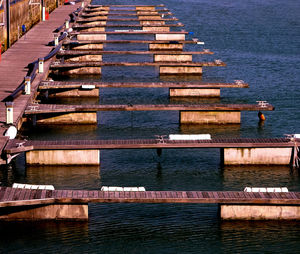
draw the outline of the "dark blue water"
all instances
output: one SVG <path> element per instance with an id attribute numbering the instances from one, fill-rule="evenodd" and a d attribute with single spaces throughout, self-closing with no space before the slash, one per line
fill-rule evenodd
<path id="1" fill-rule="evenodd" d="M 186 103 L 216 102 L 227 103 L 254 103 L 258 100 L 266 100 L 276 107 L 275 111 L 265 113 L 267 120 L 263 125 L 258 123 L 257 112 L 242 112 L 242 125 L 224 126 L 178 126 L 178 112 L 103 112 L 98 115 L 99 122 L 97 126 L 76 126 L 33 128 L 24 131 L 23 135 L 33 139 L 64 139 L 153 138 L 155 134 L 186 133 L 211 133 L 212 137 L 279 137 L 291 133 L 300 133 L 299 91 L 300 75 L 300 22 L 299 18 L 300 2 L 289 0 L 283 2 L 278 0 L 262 1 L 257 0 L 243 1 L 208 0 L 166 1 L 157 2 L 147 1 L 95 1 L 96 4 L 155 4 L 164 3 L 185 26 L 186 30 L 195 33 L 188 38 L 197 37 L 206 43 L 204 47 L 200 45 L 187 45 L 187 50 L 199 50 L 207 48 L 216 53 L 212 56 L 197 56 L 198 61 L 220 59 L 227 63 L 227 67 L 205 68 L 202 81 L 230 82 L 236 79 L 242 79 L 250 84 L 249 89 L 223 89 L 221 100 L 208 100 L 184 101 Z M 298 222 L 221 222 L 218 217 L 218 206 L 212 205 L 93 204 L 89 206 L 89 221 L 85 223 L 63 222 L 1 223 L 0 252 L 7 253 L 123 253 L 300 253 L 299 243 L 300 231 Z M 174 150 L 163 150 L 162 156 L 158 157 L 155 150 L 121 150 L 101 151 L 101 167 L 25 167 L 24 156 L 20 156 L 10 167 L 3 168 L 0 172 L 0 181 L 8 186 L 15 182 L 42 184 L 52 184 L 58 189 L 64 188 L 81 189 L 99 189 L 102 185 L 115 186 L 144 186 L 148 190 L 241 190 L 246 186 L 286 186 L 292 191 L 300 191 L 299 171 L 285 166 L 246 166 L 240 167 L 220 166 L 220 153 L 218 149 L 200 149 Z M 169 100 L 167 89 L 100 89 L 100 101 L 82 101 L 78 103 L 100 103 L 104 104 L 125 103 L 179 103 L 183 101 Z M 143 81 L 160 80 L 154 68 L 105 68 L 103 72 L 102 80 Z M 149 59 L 136 57 L 106 56 L 106 61 L 144 61 Z M 133 49 L 147 49 L 142 45 L 131 45 L 125 48 L 117 45 L 106 48 Z"/>

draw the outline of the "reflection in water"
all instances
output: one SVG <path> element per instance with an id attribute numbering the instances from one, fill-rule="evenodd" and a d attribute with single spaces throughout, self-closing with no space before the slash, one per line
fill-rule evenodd
<path id="1" fill-rule="evenodd" d="M 192 124 L 180 124 L 180 129 L 181 133 L 186 134 L 203 134 L 208 133 L 206 134 L 211 134 L 212 138 L 225 138 L 223 137 L 230 138 L 235 138 L 240 137 L 240 128 L 241 128 L 240 124 L 215 125 L 211 124 L 207 125 L 203 124 L 204 125 Z"/>
<path id="2" fill-rule="evenodd" d="M 97 134 L 96 135 L 97 129 L 97 125 L 45 125 L 42 125 L 38 126 L 23 126 L 22 131 L 22 135 L 26 136 L 30 136 L 30 139 L 39 139 L 44 140 L 51 139 L 49 140 L 60 139 L 93 139 Z"/>
<path id="3" fill-rule="evenodd" d="M 255 187 L 287 187 L 291 191 L 300 191 L 300 184 L 299 172 L 297 170 L 293 170 L 288 166 L 256 166 L 246 165 L 244 166 L 223 166 L 223 180 L 224 190 L 237 190 L 242 191 L 246 186 Z"/>
<path id="4" fill-rule="evenodd" d="M 47 99 L 43 98 L 42 103 L 45 104 L 61 104 L 78 105 L 98 105 L 99 103 L 99 97 L 60 97 L 50 98 L 50 97 Z"/>
<path id="5" fill-rule="evenodd" d="M 101 184 L 100 170 L 100 166 L 28 166 L 27 164 L 26 171 L 26 179 L 27 183 L 38 184 L 52 184 L 57 189 L 99 189 Z"/>
<path id="6" fill-rule="evenodd" d="M 247 244 L 247 253 L 268 253 L 270 250 L 270 246 L 272 246 L 272 249 L 298 249 L 299 243 L 299 229 L 300 222 L 292 221 L 221 221 L 220 226 L 221 241 L 224 250 L 229 253 L 233 252 L 236 253 L 245 253 L 245 240 L 250 244 Z"/>
<path id="7" fill-rule="evenodd" d="M 60 221 L 56 222 L 46 221 L 40 222 L 0 222 L 1 232 L 6 232 L 1 234 L 0 245 L 0 249 L 1 253 L 25 253 L 24 248 L 31 251 L 27 253 L 49 253 L 49 251 L 53 254 L 54 248 L 50 251 L 51 247 L 48 246 L 55 246 L 61 249 L 75 250 L 79 246 L 88 244 L 89 240 L 89 226 L 88 222 L 80 221 L 82 222 L 74 222 Z M 5 246 L 5 249 L 2 249 L 1 246 Z"/>

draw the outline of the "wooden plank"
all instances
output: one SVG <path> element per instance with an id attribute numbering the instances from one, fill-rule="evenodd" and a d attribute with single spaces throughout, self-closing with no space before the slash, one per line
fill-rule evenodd
<path id="1" fill-rule="evenodd" d="M 29 198 L 30 200 L 35 198 L 36 192 L 38 190 L 30 190 L 30 194 Z M 20 200 L 24 199 L 25 193 L 26 192 L 22 192 L 21 191 Z M 23 194 L 23 198 L 22 196 Z"/>
<path id="2" fill-rule="evenodd" d="M 7 197 L 7 201 L 12 201 L 13 199 L 14 193 L 15 195 L 16 188 L 12 188 L 8 196 Z"/>
<path id="3" fill-rule="evenodd" d="M 28 105 L 28 106 L 25 112 L 26 115 L 33 115 L 51 113 L 65 113 L 78 112 L 82 112 L 109 111 L 260 111 L 258 110 L 271 111 L 275 109 L 271 104 L 267 107 L 262 107 L 258 105 L 254 104 L 253 105 L 249 104 L 188 104 L 172 104 L 142 105 L 78 105 L 38 104 L 40 105 L 35 105 L 35 109 L 32 109 L 32 105 Z"/>
<path id="4" fill-rule="evenodd" d="M 12 189 L 13 188 L 6 188 L 4 193 L 3 196 L 2 201 L 7 201 L 10 193 Z"/>
<path id="5" fill-rule="evenodd" d="M 62 193 L 62 198 L 67 198 L 68 191 L 66 190 L 65 189 Z"/>
<path id="6" fill-rule="evenodd" d="M 82 61 L 78 62 L 67 62 L 63 63 L 57 62 L 50 65 L 50 69 L 52 70 L 67 69 L 77 68 L 88 67 L 102 67 L 106 66 L 135 67 L 141 66 L 142 67 L 159 67 L 163 66 L 170 67 L 183 67 L 181 66 L 190 67 L 216 67 L 225 66 L 227 65 L 223 62 L 217 62 L 213 61 L 209 62 L 158 62 L 115 62 L 85 61 Z"/>
<path id="7" fill-rule="evenodd" d="M 17 199 L 18 201 L 21 193 L 21 189 L 17 188 L 14 195 L 12 200 L 16 201 Z M 0 201 L 1 199 L 1 193 L 0 195 Z"/>
<path id="8" fill-rule="evenodd" d="M 38 190 L 40 189 L 36 190 L 36 192 L 34 198 L 35 199 L 41 199 L 42 191 L 43 190 Z"/>
<path id="9" fill-rule="evenodd" d="M 89 85 L 95 86 L 95 88 L 129 88 L 133 87 L 142 88 L 247 88 L 250 86 L 246 83 L 239 84 L 237 83 L 224 83 L 204 82 L 198 81 L 200 82 L 87 82 L 53 81 L 42 81 L 39 86 L 40 90 L 46 89 L 75 88 L 81 88 L 82 86 Z"/>
<path id="10" fill-rule="evenodd" d="M 61 198 L 62 196 L 63 191 L 61 190 L 55 190 L 55 198 Z"/>
<path id="11" fill-rule="evenodd" d="M 158 51 L 109 51 L 89 50 L 62 50 L 57 53 L 57 56 L 68 56 L 89 55 L 107 55 L 105 54 L 112 55 L 124 55 L 122 54 L 129 55 L 153 55 L 157 54 L 162 55 L 192 55 L 213 54 L 213 52 L 209 51 Z"/>
<path id="12" fill-rule="evenodd" d="M 19 200 L 24 200 L 25 198 L 26 189 L 22 189 L 21 192 L 20 197 L 19 195 Z M 33 195 L 32 200 L 34 197 Z M 31 192 L 33 191 L 32 189 Z"/>
<path id="13" fill-rule="evenodd" d="M 41 197 L 41 199 L 45 199 L 46 197 L 46 191 L 48 190 L 42 190 Z"/>
<path id="14" fill-rule="evenodd" d="M 140 44 L 138 43 L 147 44 L 151 43 L 160 44 L 164 44 L 168 43 L 175 44 L 196 44 L 197 42 L 198 41 L 188 40 L 175 40 L 177 41 L 171 40 L 78 40 L 80 41 L 76 40 L 69 41 L 71 40 L 67 40 L 63 42 L 63 45 L 71 45 L 75 46 L 89 44 L 99 44 L 103 43 L 108 44 Z"/>
<path id="15" fill-rule="evenodd" d="M 5 187 L 0 187 L 0 202 L 1 202 L 5 193 L 6 189 Z"/>
<path id="16" fill-rule="evenodd" d="M 30 189 L 26 189 L 24 197 L 24 200 L 29 200 L 30 199 L 31 191 Z"/>

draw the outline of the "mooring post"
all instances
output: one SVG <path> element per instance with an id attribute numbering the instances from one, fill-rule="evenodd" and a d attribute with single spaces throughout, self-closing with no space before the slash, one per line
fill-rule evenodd
<path id="1" fill-rule="evenodd" d="M 12 124 L 13 122 L 13 102 L 5 102 L 6 110 L 6 124 Z"/>
<path id="2" fill-rule="evenodd" d="M 40 58 L 38 59 L 39 67 L 38 69 L 39 73 L 43 73 L 44 71 L 44 58 Z"/>
<path id="3" fill-rule="evenodd" d="M 31 89 L 31 77 L 27 76 L 25 78 L 25 93 L 26 95 L 30 95 Z"/>

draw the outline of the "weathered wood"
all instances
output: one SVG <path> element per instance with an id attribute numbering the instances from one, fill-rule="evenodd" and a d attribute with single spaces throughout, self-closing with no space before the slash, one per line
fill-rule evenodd
<path id="1" fill-rule="evenodd" d="M 27 65 L 41 57 L 45 56 L 52 50 L 47 45 L 53 38 L 53 30 L 62 24 L 71 12 L 76 10 L 80 6 L 80 2 L 73 5 L 67 5 L 61 6 L 50 13 L 50 19 L 46 22 L 41 22 L 37 24 L 32 28 L 26 32 L 26 36 L 21 37 L 15 44 L 4 53 L 2 54 L 2 58 L 0 62 L 0 97 L 1 101 L 0 106 L 0 120 L 2 128 L 1 128 L 1 136 L 3 136 L 3 132 L 8 128 L 3 125 L 6 121 L 6 113 L 5 104 L 3 100 L 8 96 L 22 83 L 27 72 Z M 20 128 L 22 121 L 22 115 L 26 105 L 33 95 L 24 95 L 17 97 L 14 101 L 14 107 L 13 111 L 14 115 L 13 124 L 18 128 Z M 33 94 L 40 80 L 45 78 L 45 73 L 41 74 L 37 74 L 36 81 L 31 83 L 32 93 Z M 0 137 L 0 151 L 6 141 Z M 0 160 L 0 163 L 5 163 L 4 161 Z M 45 63 L 45 68 L 48 66 Z"/>
<path id="2" fill-rule="evenodd" d="M 28 106 L 25 112 L 26 115 L 52 113 L 78 112 L 108 111 L 175 111 L 173 110 L 182 111 L 257 111 L 261 110 L 266 111 L 270 111 L 275 110 L 273 106 L 269 104 L 265 106 L 263 106 L 256 104 L 198 104 L 200 105 L 192 104 L 181 105 L 179 104 L 171 104 L 133 105 L 72 105 L 50 104 L 34 104 Z"/>
<path id="3" fill-rule="evenodd" d="M 50 65 L 50 69 L 54 70 L 61 69 L 71 68 L 92 67 L 113 66 L 185 66 L 196 67 L 200 66 L 201 67 L 203 66 L 208 67 L 221 66 L 225 66 L 227 65 L 223 62 L 109 62 L 89 61 L 85 61 L 87 62 L 62 63 L 56 62 Z"/>
<path id="4" fill-rule="evenodd" d="M 135 19 L 133 18 L 110 18 L 106 16 L 100 16 L 100 17 L 85 19 L 77 19 L 76 22 L 79 23 L 83 23 L 97 21 L 118 21 L 122 22 L 133 21 L 153 21 L 153 19 L 144 17 L 144 18 Z M 160 21 L 178 21 L 178 19 L 176 18 L 161 18 Z"/>
<path id="5" fill-rule="evenodd" d="M 171 35 L 176 34 L 185 35 L 189 33 L 185 31 L 168 31 L 162 32 L 152 31 L 134 30 L 127 30 L 121 31 L 123 30 L 116 30 L 114 31 L 95 31 L 91 32 L 87 31 L 75 32 L 70 33 L 70 35 L 79 35 L 77 34 L 83 35 L 90 34 L 94 35 L 99 34 L 114 35 L 118 34 L 122 35 L 133 35 L 140 34 L 144 35 L 151 34 L 158 34 Z"/>
<path id="6" fill-rule="evenodd" d="M 108 51 L 102 50 L 104 51 L 94 50 L 62 50 L 57 53 L 57 56 L 67 56 L 88 55 L 93 55 L 114 54 L 118 54 L 116 55 L 122 54 L 143 55 L 153 55 L 157 54 L 162 55 L 196 55 L 209 54 L 213 54 L 213 52 L 207 50 L 201 51 L 151 51 Z"/>
<path id="7" fill-rule="evenodd" d="M 63 42 L 64 47 L 65 46 L 70 45 L 77 46 L 87 44 L 93 44 L 108 43 L 119 44 L 134 43 L 132 44 L 139 43 L 147 43 L 164 44 L 168 43 L 176 45 L 179 44 L 196 44 L 197 42 L 198 41 L 179 40 L 75 40 L 73 41 L 67 40 Z"/>
<path id="8" fill-rule="evenodd" d="M 88 85 L 95 86 L 95 88 L 129 88 L 133 87 L 140 88 L 247 88 L 250 86 L 246 83 L 225 83 L 203 82 L 83 82 L 51 81 L 42 81 L 39 86 L 39 90 L 58 89 L 65 89 L 69 88 L 78 89 L 83 86 Z"/>
<path id="9" fill-rule="evenodd" d="M 185 25 L 181 24 L 110 24 L 106 25 L 96 24 L 89 24 L 85 25 L 75 25 L 74 24 L 73 29 L 82 29 L 93 28 L 104 27 L 102 28 L 111 27 L 136 27 L 140 28 L 145 27 L 145 28 L 150 27 L 182 27 Z"/>
<path id="10" fill-rule="evenodd" d="M 64 140 L 42 141 L 37 140 L 27 141 L 24 142 L 23 147 L 29 147 L 33 150 L 70 150 L 77 149 L 75 150 L 98 149 L 100 150 L 105 149 L 146 149 L 169 148 L 264 148 L 268 147 L 273 148 L 291 148 L 294 146 L 294 142 L 292 142 L 288 139 L 282 138 L 262 139 L 246 139 L 240 138 L 238 139 L 224 139 L 202 140 L 173 140 L 165 139 L 162 141 L 154 139 L 120 140 Z M 19 153 L 18 140 L 11 140 L 5 148 L 5 152 L 9 154 Z M 0 195 L 4 195 L 2 189 Z M 298 140 L 298 145 L 300 144 L 300 140 Z"/>

